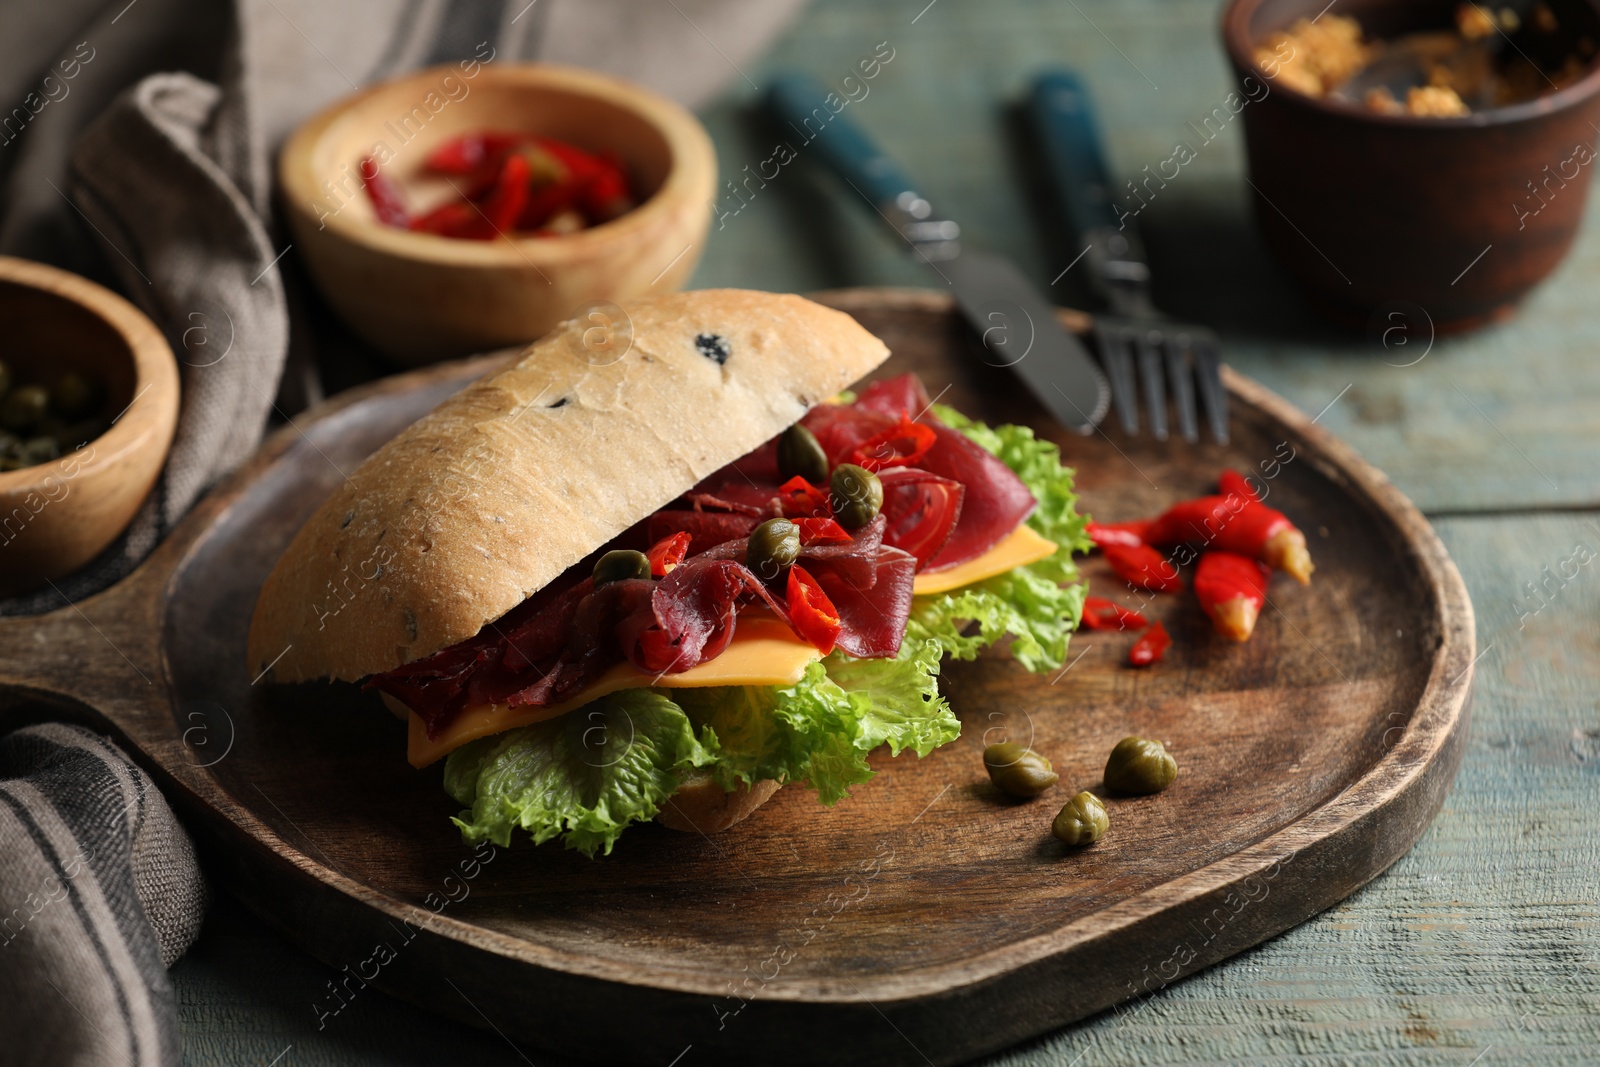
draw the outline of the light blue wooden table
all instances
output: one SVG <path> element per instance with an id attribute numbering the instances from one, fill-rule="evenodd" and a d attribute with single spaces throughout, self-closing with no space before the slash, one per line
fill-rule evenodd
<path id="1" fill-rule="evenodd" d="M 1129 1016 L 1108 1015 L 999 1055 L 994 1064 L 1081 1065 L 1250 1062 L 1280 1064 L 1484 1064 L 1600 1062 L 1600 654 L 1600 564 L 1586 567 L 1542 607 L 1523 592 L 1581 544 L 1600 553 L 1600 212 L 1593 212 L 1570 258 L 1509 323 L 1460 339 L 1400 351 L 1318 321 L 1268 258 L 1251 227 L 1240 129 L 1227 129 L 1141 214 L 1164 307 L 1220 329 L 1230 362 L 1313 413 L 1383 470 L 1429 514 L 1464 575 L 1477 609 L 1480 651 L 1474 725 L 1456 789 L 1418 845 L 1386 874 L 1342 904 L 1259 948 L 1162 991 Z M 1210 0 L 910 0 L 900 3 L 821 0 L 764 62 L 744 71 L 729 99 L 706 112 L 725 176 L 769 157 L 773 144 L 749 106 L 770 71 L 793 66 L 834 82 L 885 41 L 895 54 L 854 112 L 979 244 L 1008 253 L 1045 285 L 1076 255 L 1035 222 L 1039 198 L 1025 183 L 1009 109 L 1038 65 L 1067 63 L 1095 87 L 1115 170 L 1128 175 L 1159 160 L 1230 88 Z M 318 1031 L 310 1003 L 329 973 L 233 904 L 219 901 L 202 938 L 175 970 L 188 1059 L 197 1064 L 552 1063 L 549 1057 L 373 994 Z M 714 230 L 694 285 L 802 290 L 861 284 L 931 284 L 865 211 L 795 164 Z M 1076 294 L 1070 274 L 1053 290 L 1064 303 Z"/>

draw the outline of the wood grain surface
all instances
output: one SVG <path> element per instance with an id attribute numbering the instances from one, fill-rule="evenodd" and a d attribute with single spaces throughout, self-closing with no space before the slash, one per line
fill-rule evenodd
<path id="1" fill-rule="evenodd" d="M 256 687 L 244 672 L 243 641 L 256 587 L 302 520 L 363 456 L 492 361 L 382 381 L 277 435 L 249 469 L 211 497 L 129 582 L 31 625 L 52 631 L 51 652 L 14 667 L 13 686 L 63 694 L 99 711 L 155 769 L 202 840 L 210 874 L 343 975 L 309 1003 L 322 1026 L 370 985 L 547 1048 L 603 1062 L 651 1063 L 687 1045 L 720 1062 L 956 1062 L 1159 987 L 1270 936 L 1347 895 L 1408 849 L 1442 802 L 1460 757 L 1474 655 L 1471 610 L 1456 572 L 1426 523 L 1374 470 L 1257 385 L 1233 376 L 1234 444 L 1186 449 L 1052 431 L 1081 473 L 1085 507 L 1107 519 L 1130 517 L 1207 489 L 1222 466 L 1270 470 L 1271 499 L 1311 532 L 1320 575 L 1310 589 L 1276 587 L 1272 611 L 1246 646 L 1221 641 L 1186 597 L 1151 605 L 1178 640 L 1160 668 L 1139 673 L 1120 664 L 1127 638 L 1096 634 L 1059 675 L 1030 675 L 996 655 L 948 668 L 945 690 L 964 722 L 963 740 L 924 760 L 876 761 L 881 774 L 832 810 L 791 788 L 730 834 L 709 839 L 638 827 L 601 863 L 550 846 L 469 852 L 459 841 L 435 773 L 415 773 L 402 761 L 402 730 L 374 699 L 351 686 Z M 1051 804 L 1006 804 L 977 772 L 984 742 L 1021 738 L 1052 757 L 1073 789 L 1093 786 L 1110 745 L 1130 731 L 1165 738 L 1185 770 L 1161 797 L 1111 803 L 1114 832 L 1092 850 L 1067 854 L 1046 835 Z M 971 357 L 970 338 L 942 295 L 868 290 L 827 296 L 885 339 L 894 354 L 880 375 L 915 370 L 942 399 L 988 422 L 1043 423 L 1042 414 L 1002 373 Z M 606 1028 L 619 1010 L 648 1025 Z M 125 664 L 150 680 L 129 693 Z"/>

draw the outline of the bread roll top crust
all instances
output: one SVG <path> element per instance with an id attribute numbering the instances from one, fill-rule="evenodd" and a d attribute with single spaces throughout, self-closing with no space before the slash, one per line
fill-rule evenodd
<path id="1" fill-rule="evenodd" d="M 736 290 L 703 290 L 645 299 L 562 324 L 511 366 L 467 386 L 369 457 L 311 517 L 290 544 L 261 588 L 248 641 L 249 671 L 278 681 L 353 680 L 400 666 L 472 636 L 604 543 L 798 420 L 806 411 L 877 367 L 889 355 L 884 345 L 847 315 L 796 296 Z"/>

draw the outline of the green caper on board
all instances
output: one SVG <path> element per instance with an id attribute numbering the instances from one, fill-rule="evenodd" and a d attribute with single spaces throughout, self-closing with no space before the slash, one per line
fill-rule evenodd
<path id="1" fill-rule="evenodd" d="M 633 550 L 613 550 L 604 554 L 596 563 L 593 572 L 593 582 L 596 589 L 614 582 L 629 579 L 647 579 L 651 577 L 651 566 L 648 558 L 644 553 Z"/>
<path id="2" fill-rule="evenodd" d="M 1104 772 L 1104 780 L 1107 787 L 1121 793 L 1134 794 L 1151 794 L 1160 792 L 1170 786 L 1178 772 L 1177 763 L 1160 742 L 1131 736 L 1121 740 L 1110 753 Z"/>
<path id="3" fill-rule="evenodd" d="M 1092 793 L 1085 791 L 1074 796 L 1065 804 L 1053 821 L 1052 834 L 1066 845 L 1074 847 L 1092 844 L 1103 836 L 1109 825 L 1109 818 L 1103 803 Z"/>
<path id="4" fill-rule="evenodd" d="M 1056 784 L 1058 778 L 1049 759 L 1015 742 L 1002 742 L 986 746 L 983 755 L 983 762 L 991 780 L 1002 792 L 1014 797 L 1029 798 L 1037 796 Z"/>
<path id="5" fill-rule="evenodd" d="M 883 490 L 880 480 L 874 473 L 854 464 L 841 464 L 833 469 L 830 481 L 831 501 L 835 519 L 847 530 L 856 530 L 865 526 L 877 517 L 882 506 Z"/>
<path id="6" fill-rule="evenodd" d="M 783 518 L 773 518 L 763 522 L 752 531 L 747 542 L 746 566 L 765 582 L 775 579 L 798 559 L 801 547 L 799 529 L 793 522 Z"/>
<path id="7" fill-rule="evenodd" d="M 815 486 L 823 486 L 829 479 L 829 465 L 827 455 L 811 431 L 802 424 L 796 423 L 783 432 L 778 441 L 777 457 L 780 476 L 785 480 L 798 476 Z"/>

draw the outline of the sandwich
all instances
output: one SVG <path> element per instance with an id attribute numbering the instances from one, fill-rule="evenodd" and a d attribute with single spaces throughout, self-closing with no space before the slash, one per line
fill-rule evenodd
<path id="1" fill-rule="evenodd" d="M 370 456 L 306 521 L 261 587 L 248 640 L 249 671 L 275 682 L 358 681 L 406 722 L 408 760 L 419 769 L 440 763 L 464 839 L 508 844 L 515 829 L 595 855 L 637 821 L 710 834 L 744 819 L 785 783 L 805 783 L 828 805 L 873 775 L 866 756 L 881 746 L 922 756 L 958 737 L 961 726 L 936 685 L 943 657 L 972 658 L 1000 640 L 1026 669 L 1059 667 L 1084 600 L 1072 554 L 1090 547 L 1059 452 L 1023 426 L 988 427 L 932 402 L 914 375 L 871 382 L 855 394 L 841 392 L 884 362 L 886 346 L 848 316 L 795 296 L 713 289 L 630 303 L 631 345 L 593 345 L 592 322 L 566 322 L 511 365 L 470 384 Z"/>

